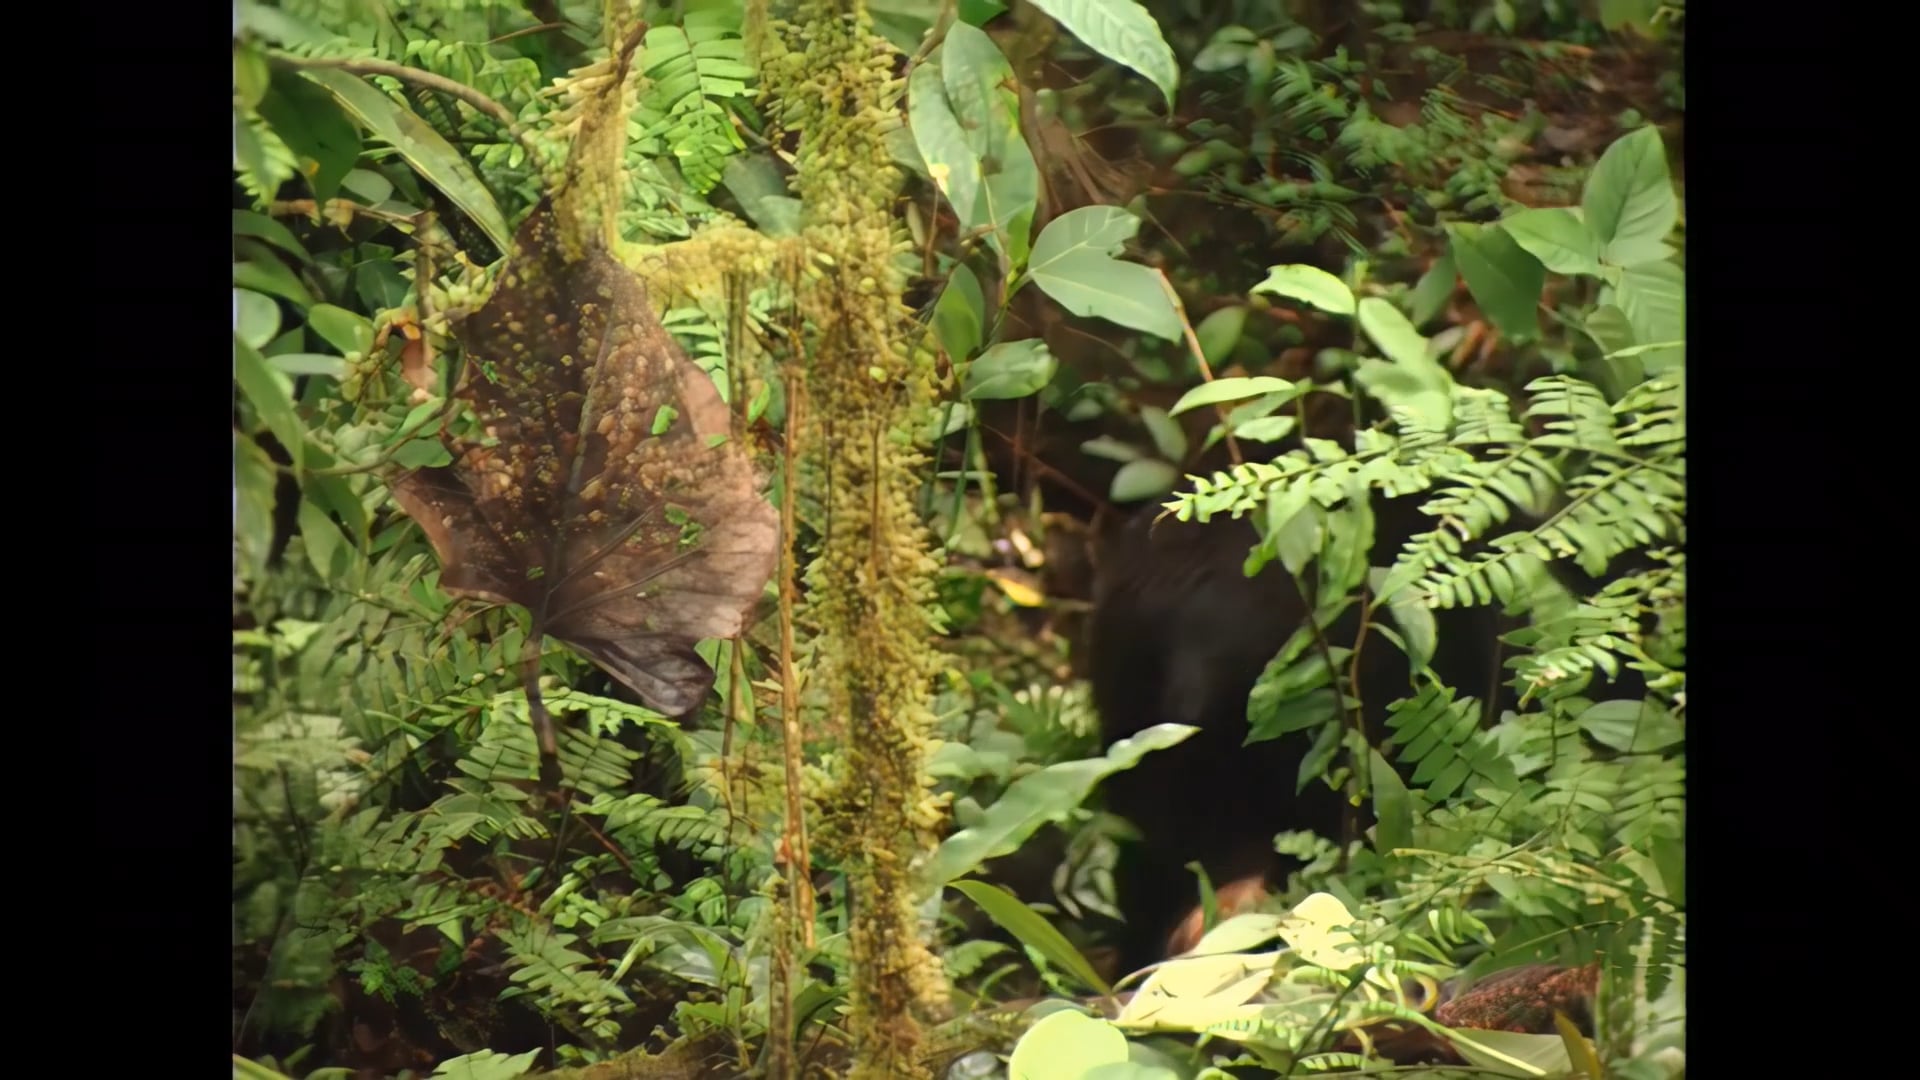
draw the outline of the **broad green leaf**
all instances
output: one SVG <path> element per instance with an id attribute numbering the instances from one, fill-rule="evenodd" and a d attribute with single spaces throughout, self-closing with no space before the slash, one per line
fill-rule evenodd
<path id="1" fill-rule="evenodd" d="M 1009 1080 L 1085 1080 L 1088 1070 L 1109 1065 L 1128 1064 L 1128 1042 L 1124 1033 L 1109 1021 L 1074 1010 L 1061 1010 L 1045 1016 L 1025 1032 L 1016 1044 L 1007 1064 Z"/>
<path id="2" fill-rule="evenodd" d="M 1631 267 L 1670 260 L 1676 253 L 1675 249 L 1664 241 L 1652 240 L 1617 240 L 1608 246 L 1602 254 L 1607 262 L 1624 267 Z"/>
<path id="3" fill-rule="evenodd" d="M 1408 791 L 1400 775 L 1378 750 L 1369 750 L 1370 776 L 1376 822 L 1374 826 L 1374 848 L 1383 856 L 1396 849 L 1410 846 L 1413 832 L 1413 815 Z"/>
<path id="4" fill-rule="evenodd" d="M 394 185 L 387 177 L 376 171 L 364 168 L 354 168 L 341 181 L 341 187 L 367 205 L 376 206 L 385 203 L 394 197 Z"/>
<path id="5" fill-rule="evenodd" d="M 343 308 L 328 304 L 318 304 L 307 313 L 308 324 L 326 341 L 344 354 L 353 353 L 366 354 L 372 350 L 375 334 L 372 323 L 363 316 Z"/>
<path id="6" fill-rule="evenodd" d="M 1333 314 L 1352 316 L 1356 310 L 1355 298 L 1347 285 L 1336 276 L 1318 268 L 1301 264 L 1291 264 L 1271 267 L 1267 279 L 1251 288 L 1252 293 L 1267 292 L 1297 300 Z"/>
<path id="7" fill-rule="evenodd" d="M 1141 418 L 1162 457 L 1170 461 L 1179 461 L 1185 457 L 1188 445 L 1184 431 L 1177 422 L 1173 421 L 1166 411 L 1153 406 L 1143 406 L 1140 411 Z"/>
<path id="8" fill-rule="evenodd" d="M 366 508 L 344 477 L 309 473 L 300 478 L 303 496 L 323 509 L 339 517 L 356 544 L 364 541 L 371 524 Z M 310 444 L 305 452 L 311 462 L 319 451 Z"/>
<path id="9" fill-rule="evenodd" d="M 1121 1010 L 1114 1022 L 1119 1026 L 1135 1030 L 1167 1029 L 1224 1033 L 1258 1029 L 1264 1007 L 1253 999 L 1273 981 L 1278 951 L 1249 954 L 1241 953 L 1190 954 L 1167 961 L 1158 966 Z M 1197 1075 L 1218 1080 L 1210 1071 Z"/>
<path id="10" fill-rule="evenodd" d="M 1586 224 L 1566 208 L 1528 209 L 1503 220 L 1498 224 L 1522 248 L 1537 259 L 1550 271 L 1563 274 L 1597 274 L 1600 244 Z"/>
<path id="11" fill-rule="evenodd" d="M 1173 489 L 1179 481 L 1181 472 L 1173 465 L 1160 459 L 1143 458 L 1125 463 L 1111 481 L 1109 496 L 1115 502 L 1133 502 L 1165 494 Z"/>
<path id="12" fill-rule="evenodd" d="M 1574 1075 L 1571 1059 L 1559 1035 L 1517 1033 L 1498 1030 L 1451 1030 L 1449 1040 L 1463 1059 L 1487 1075 L 1524 1078 Z"/>
<path id="13" fill-rule="evenodd" d="M 302 173 L 318 200 L 323 202 L 337 196 L 340 182 L 358 159 L 362 149 L 359 135 L 329 95 L 296 72 L 285 70 L 273 73 L 270 88 L 259 107 L 259 114 L 295 155 Z M 328 73 L 340 78 L 353 79 L 341 72 Z"/>
<path id="14" fill-rule="evenodd" d="M 1449 224 L 1450 250 L 1475 300 L 1494 325 L 1510 340 L 1526 343 L 1538 335 L 1538 307 L 1545 281 L 1545 267 L 1503 230 L 1466 223 Z"/>
<path id="15" fill-rule="evenodd" d="M 510 1055 L 490 1050 L 483 1050 L 445 1060 L 428 1080 L 516 1080 L 532 1071 L 535 1060 L 541 1052 L 538 1048 L 515 1055 Z"/>
<path id="16" fill-rule="evenodd" d="M 1401 408 L 1412 413 L 1421 427 L 1438 431 L 1447 431 L 1451 423 L 1451 376 L 1437 362 L 1422 355 L 1416 364 L 1396 364 L 1370 358 L 1363 361 L 1354 377 L 1364 391 L 1390 409 Z"/>
<path id="17" fill-rule="evenodd" d="M 239 338 L 253 349 L 261 349 L 278 334 L 281 323 L 281 314 L 277 303 L 269 296 L 247 289 L 235 288 L 233 292 L 236 309 L 235 331 Z"/>
<path id="18" fill-rule="evenodd" d="M 1211 380 L 1187 391 L 1169 411 L 1169 415 L 1178 415 L 1194 408 L 1231 401 L 1236 401 L 1268 394 L 1284 394 L 1291 396 L 1296 387 L 1287 380 L 1269 376 L 1241 377 L 1236 376 Z"/>
<path id="19" fill-rule="evenodd" d="M 730 155 L 721 167 L 721 182 L 732 193 L 761 232 L 770 236 L 797 236 L 800 224 L 799 202 L 788 188 L 774 157 L 769 153 Z"/>
<path id="20" fill-rule="evenodd" d="M 977 207 L 982 179 L 980 156 L 973 151 L 949 104 L 938 68 L 934 64 L 923 63 L 915 66 L 909 77 L 908 94 L 908 122 L 917 148 L 930 176 L 951 205 L 963 231 L 983 225 Z"/>
<path id="21" fill-rule="evenodd" d="M 1011 399 L 1025 397 L 1037 392 L 1051 380 L 1057 367 L 1057 362 L 1042 339 L 1035 338 L 997 344 L 985 350 L 967 366 L 963 387 L 964 400 Z"/>
<path id="22" fill-rule="evenodd" d="M 1180 342 L 1184 336 L 1178 316 L 1156 270 L 1138 264 L 1121 261 L 1087 247 L 1075 247 L 1043 261 L 1040 257 L 1041 243 L 1037 242 L 1028 270 L 1029 276 L 1045 293 L 1074 315 L 1099 317 L 1128 328 L 1150 333 L 1170 341 Z M 1040 237 L 1042 243 L 1064 217 L 1050 224 Z"/>
<path id="23" fill-rule="evenodd" d="M 240 549 L 239 556 L 246 580 L 258 580 L 264 575 L 273 537 L 277 475 L 269 455 L 251 438 L 235 430 L 234 445 L 235 536 Z"/>
<path id="24" fill-rule="evenodd" d="M 330 582 L 338 580 L 351 565 L 351 552 L 347 541 L 326 511 L 310 500 L 302 500 L 297 517 L 299 529 L 309 561 L 323 580 Z"/>
<path id="25" fill-rule="evenodd" d="M 1597 703 L 1584 710 L 1575 721 L 1579 727 L 1598 742 L 1616 751 L 1634 754 L 1656 753 L 1685 741 L 1684 725 L 1657 701 L 1649 699 L 1644 701 L 1612 700 Z"/>
<path id="26" fill-rule="evenodd" d="M 1404 315 L 1388 301 L 1375 297 L 1369 297 L 1359 302 L 1357 314 L 1361 329 L 1388 358 L 1401 365 L 1427 365 L 1433 363 L 1427 357 L 1427 341 Z"/>
<path id="27" fill-rule="evenodd" d="M 1659 262 L 1624 268 L 1618 286 L 1610 299 L 1625 315 L 1634 332 L 1634 344 L 1682 341 L 1686 338 L 1684 271 L 1675 263 Z M 1639 357 L 1648 375 L 1656 375 L 1682 362 L 1685 352 L 1679 348 L 1656 348 Z"/>
<path id="28" fill-rule="evenodd" d="M 249 41 L 238 41 L 233 46 L 233 80 L 235 93 L 241 107 L 247 109 L 256 109 L 268 91 L 271 79 L 271 68 L 264 53 L 257 44 Z"/>
<path id="29" fill-rule="evenodd" d="M 1604 152 L 1587 181 L 1582 202 L 1585 220 L 1591 231 L 1607 249 L 1619 244 L 1630 250 L 1633 245 L 1665 240 L 1676 224 L 1678 209 L 1658 128 L 1646 126 L 1616 140 Z"/>
<path id="30" fill-rule="evenodd" d="M 985 31 L 961 22 L 949 27 L 939 52 L 940 74 L 952 114 L 982 173 L 971 228 L 991 223 L 995 230 L 993 244 L 1015 269 L 1028 259 L 1031 222 L 1039 194 L 1039 172 L 1019 125 L 1019 95 L 1011 88 L 1017 84 L 1008 61 Z"/>
<path id="31" fill-rule="evenodd" d="M 1600 0 L 1599 13 L 1602 26 L 1610 32 L 1629 27 L 1644 31 L 1651 28 L 1653 16 L 1666 0 Z"/>
<path id="32" fill-rule="evenodd" d="M 1410 318 L 1416 328 L 1426 325 L 1444 311 L 1453 293 L 1459 275 L 1453 257 L 1448 253 L 1437 259 L 1415 286 L 1410 297 Z"/>
<path id="33" fill-rule="evenodd" d="M 236 1054 L 232 1054 L 232 1072 L 233 1080 L 293 1080 L 287 1075 Z"/>
<path id="34" fill-rule="evenodd" d="M 402 276 L 396 262 L 390 258 L 376 258 L 363 263 L 354 271 L 354 289 L 366 310 L 379 311 L 397 308 L 404 302 L 410 287 L 408 280 Z"/>
<path id="35" fill-rule="evenodd" d="M 1271 942 L 1277 937 L 1279 926 L 1284 916 L 1268 913 L 1246 913 L 1228 918 L 1206 932 L 1197 944 L 1183 956 L 1218 955 L 1228 953 L 1244 953 Z"/>
<path id="36" fill-rule="evenodd" d="M 332 355 L 297 352 L 271 355 L 267 359 L 271 367 L 290 376 L 323 376 L 339 379 L 345 378 L 349 366 L 343 357 Z"/>
<path id="37" fill-rule="evenodd" d="M 994 18 L 1008 10 L 1006 5 L 995 0 L 959 0 L 957 11 L 959 18 L 970 25 L 981 27 Z"/>
<path id="38" fill-rule="evenodd" d="M 236 247 L 243 247 L 249 256 L 245 261 L 232 263 L 232 284 L 236 287 L 283 298 L 304 309 L 313 303 L 312 294 L 294 272 L 285 265 L 273 251 L 260 242 L 236 241 Z"/>
<path id="39" fill-rule="evenodd" d="M 1235 425 L 1232 429 L 1233 435 L 1238 439 L 1260 442 L 1278 442 L 1290 435 L 1297 424 L 1298 418 L 1294 416 L 1268 416 L 1254 418 Z"/>
<path id="40" fill-rule="evenodd" d="M 283 10 L 250 0 L 243 0 L 237 5 L 240 29 L 282 46 L 316 46 L 336 40 L 337 36 L 287 13 Z"/>
<path id="41" fill-rule="evenodd" d="M 392 452 L 391 459 L 394 463 L 406 468 L 423 468 L 445 466 L 453 460 L 443 441 L 436 437 L 419 437 L 406 442 Z"/>
<path id="42" fill-rule="evenodd" d="M 296 472 L 302 467 L 305 433 L 286 385 L 269 367 L 267 362 L 253 346 L 235 334 L 235 380 L 257 414 L 290 455 Z"/>
<path id="43" fill-rule="evenodd" d="M 257 238 L 295 256 L 303 263 L 311 262 L 311 256 L 289 228 L 283 224 L 261 213 L 245 210 L 235 209 L 232 213 L 232 235 Z"/>
<path id="44" fill-rule="evenodd" d="M 1431 662 L 1437 645 L 1437 629 L 1434 611 L 1414 595 L 1414 590 L 1402 588 L 1387 598 L 1388 606 L 1413 668 L 1417 670 Z"/>
<path id="45" fill-rule="evenodd" d="M 963 362 L 981 345 L 986 311 L 983 291 L 975 274 L 964 263 L 955 266 L 935 305 L 932 317 L 933 328 L 937 341 L 954 362 Z"/>
<path id="46" fill-rule="evenodd" d="M 1205 317 L 1194 329 L 1203 357 L 1211 368 L 1218 368 L 1224 364 L 1242 337 L 1248 310 L 1245 305 L 1234 305 L 1216 310 Z"/>
<path id="47" fill-rule="evenodd" d="M 1625 358 L 1636 357 L 1654 350 L 1674 348 L 1684 348 L 1686 342 L 1682 339 L 1670 341 L 1629 346 L 1606 354 L 1610 358 Z"/>
<path id="48" fill-rule="evenodd" d="M 1635 344 L 1634 331 L 1625 314 L 1616 305 L 1602 305 L 1590 313 L 1583 328 L 1606 355 L 1616 355 Z"/>
<path id="49" fill-rule="evenodd" d="M 463 155 L 418 116 L 361 79 L 341 71 L 318 69 L 306 71 L 303 76 L 328 90 L 355 119 L 377 137 L 391 145 L 425 179 L 441 190 L 450 200 L 477 223 L 502 252 L 512 248 L 512 233 L 492 196 Z"/>
<path id="50" fill-rule="evenodd" d="M 1109 59 L 1139 72 L 1161 89 L 1171 111 L 1180 75 L 1176 60 L 1153 18 L 1144 7 L 1132 0 L 1033 0 L 1033 5 L 1051 16 L 1084 44 Z"/>
<path id="51" fill-rule="evenodd" d="M 1331 689 L 1323 687 L 1262 704 L 1257 722 L 1250 717 L 1250 726 L 1246 740 L 1249 744 L 1274 739 L 1293 732 L 1316 728 L 1339 717 L 1339 703 Z"/>
<path id="52" fill-rule="evenodd" d="M 1081 450 L 1092 456 L 1123 463 L 1138 460 L 1143 456 L 1143 452 L 1138 448 L 1108 436 L 1099 436 L 1081 443 Z"/>
<path id="53" fill-rule="evenodd" d="M 1036 272 L 1049 262 L 1076 253 L 1091 253 L 1113 256 L 1121 253 L 1127 240 L 1136 235 L 1140 224 L 1138 217 L 1126 209 L 1114 206 L 1096 205 L 1078 208 L 1059 216 L 1049 223 L 1034 243 L 1031 256 L 1030 271 Z"/>

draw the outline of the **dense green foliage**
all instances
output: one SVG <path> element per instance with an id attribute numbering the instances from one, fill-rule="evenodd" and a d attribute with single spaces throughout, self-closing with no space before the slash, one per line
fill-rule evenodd
<path id="1" fill-rule="evenodd" d="M 1223 1076 L 1221 1068 L 1357 1070 L 1376 1049 L 1363 1032 L 1381 1021 L 1445 1031 L 1404 988 L 1536 961 L 1602 964 L 1593 1040 L 1475 1030 L 1453 1044 L 1471 1063 L 1514 1077 L 1583 1068 L 1589 1051 L 1617 1076 L 1671 1076 L 1684 1060 L 1685 364 L 1683 203 L 1666 148 L 1680 106 L 1676 3 L 1373 3 L 1337 34 L 1313 3 L 1056 0 L 1018 5 L 873 0 L 871 25 L 911 62 L 891 153 L 912 180 L 899 259 L 926 287 L 925 342 L 952 366 L 949 405 L 929 432 L 960 455 L 928 473 L 923 509 L 948 555 L 933 775 L 952 812 L 947 838 L 917 873 L 960 1006 L 1046 995 L 1003 1034 L 961 1020 L 940 1029 L 929 1054 L 1007 1053 L 1009 1076 Z M 531 624 L 524 610 L 452 601 L 429 543 L 391 499 L 392 470 L 447 462 L 454 321 L 486 298 L 515 226 L 559 176 L 583 100 L 607 80 L 609 4 L 288 0 L 243 4 L 234 55 L 234 1043 L 236 1076 L 498 1076 L 624 1060 L 634 1075 L 751 1075 L 766 1062 L 783 866 L 778 621 L 699 647 L 718 677 L 712 701 L 683 723 L 666 720 L 551 639 L 538 661 L 572 794 L 558 810 L 533 787 L 538 753 L 515 668 Z M 1313 740 L 1297 784 L 1330 783 L 1378 819 L 1355 845 L 1295 832 L 1275 841 L 1305 862 L 1285 896 L 1214 927 L 1202 953 L 1159 968 L 1124 1010 L 1096 1020 L 1063 1000 L 1114 988 L 1093 960 L 1122 826 L 1100 810 L 1099 781 L 1183 736 L 1164 727 L 1103 754 L 1066 635 L 1031 629 L 1051 519 L 990 460 L 989 408 L 1012 401 L 1105 429 L 1083 451 L 1116 463 L 1105 496 L 1194 518 L 1249 515 L 1261 533 L 1247 570 L 1277 562 L 1317 599 L 1313 615 L 1269 666 L 1248 706 L 1254 736 Z M 617 235 L 653 254 L 717 226 L 791 237 L 803 218 L 755 71 L 753 0 L 634 5 L 648 24 L 632 84 Z M 662 321 L 776 461 L 789 388 L 764 360 L 795 318 L 793 269 L 729 273 L 726 289 L 656 295 Z M 839 867 L 814 860 L 821 901 L 794 979 L 790 1034 L 821 1073 L 839 1074 L 849 908 Z M 1433 676 L 1434 608 L 1494 604 L 1524 619 L 1508 668 L 1524 705 L 1505 715 Z M 1354 649 L 1393 647 L 1411 659 L 1409 688 L 1384 731 L 1366 731 L 1347 673 Z M 1060 178 L 1103 128 L 1126 132 L 1127 160 L 1152 180 L 1110 201 Z M 1385 564 L 1370 565 L 1372 492 L 1420 495 L 1433 524 Z M 1351 445 L 1307 435 L 1309 391 L 1343 397 L 1356 421 Z M 808 770 L 826 770 L 845 734 L 806 688 Z M 1021 860 L 1044 863 L 1052 895 L 1012 897 L 985 879 Z M 1636 59 L 1606 77 L 1642 91 L 1591 104 L 1592 65 L 1610 41 Z M 1288 451 L 1187 479 L 1201 452 L 1228 444 Z M 1329 641 L 1326 628 L 1357 606 L 1367 615 L 1363 641 Z M 800 544 L 818 544 L 822 509 L 796 498 Z M 804 633 L 787 661 L 804 674 L 824 644 Z"/>

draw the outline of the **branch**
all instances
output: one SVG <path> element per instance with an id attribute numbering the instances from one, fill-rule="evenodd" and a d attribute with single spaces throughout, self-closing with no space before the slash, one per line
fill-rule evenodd
<path id="1" fill-rule="evenodd" d="M 527 132 L 513 115 L 501 104 L 475 88 L 429 71 L 384 60 L 365 58 L 311 58 L 275 53 L 270 55 L 273 62 L 297 69 L 335 69 L 362 76 L 381 75 L 408 82 L 452 96 L 506 127 L 510 136 L 522 145 L 536 165 L 544 160 L 544 150 L 530 139 Z"/>

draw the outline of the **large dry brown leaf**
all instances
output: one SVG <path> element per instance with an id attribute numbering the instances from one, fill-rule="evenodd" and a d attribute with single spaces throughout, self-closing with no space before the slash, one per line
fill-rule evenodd
<path id="1" fill-rule="evenodd" d="M 700 704 L 715 678 L 693 649 L 697 640 L 737 635 L 774 569 L 778 551 L 778 515 L 759 493 L 744 449 L 728 437 L 731 417 L 707 374 L 685 358 L 652 311 L 643 287 L 631 272 L 594 244 L 572 244 L 580 256 L 571 260 L 548 201 L 524 222 L 489 302 L 456 329 L 469 365 L 461 391 L 488 437 L 483 443 L 449 438 L 452 465 L 411 471 L 392 484 L 397 502 L 421 525 L 444 565 L 441 584 L 449 593 L 526 607 L 533 614 L 532 650 L 548 634 L 582 652 L 663 714 L 681 716 Z M 528 664 L 524 670 L 543 755 L 551 759 L 557 749 Z"/>

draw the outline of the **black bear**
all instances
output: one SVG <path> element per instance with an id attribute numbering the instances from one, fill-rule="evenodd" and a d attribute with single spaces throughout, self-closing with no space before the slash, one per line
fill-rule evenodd
<path id="1" fill-rule="evenodd" d="M 1276 561 L 1249 579 L 1242 566 L 1258 535 L 1247 519 L 1216 518 L 1205 524 L 1179 521 L 1152 504 L 1136 514 L 1102 546 L 1088 641 L 1092 690 L 1107 745 L 1159 723 L 1190 724 L 1201 730 L 1176 747 L 1151 753 L 1133 768 L 1105 781 L 1107 807 L 1141 830 L 1141 842 L 1126 845 L 1116 871 L 1116 893 L 1128 925 L 1118 944 L 1124 971 L 1136 970 L 1167 955 L 1169 935 L 1199 901 L 1197 880 L 1185 864 L 1198 860 L 1216 886 L 1262 878 L 1279 885 L 1286 866 L 1272 845 L 1276 832 L 1305 828 L 1338 841 L 1343 833 L 1343 799 L 1316 779 L 1296 795 L 1297 771 L 1312 742 L 1306 732 L 1246 745 L 1248 697 L 1260 674 L 1305 619 L 1306 607 L 1290 574 Z M 1497 607 L 1438 610 L 1434 671 L 1462 694 L 1482 699 L 1501 681 L 1498 638 L 1505 620 Z M 1410 694 L 1410 667 L 1402 652 L 1376 635 L 1361 649 L 1357 685 L 1376 744 L 1383 730 L 1387 703 Z M 1386 564 L 1413 533 L 1434 527 L 1416 508 L 1424 495 L 1377 500 L 1374 565 Z M 1359 623 L 1352 609 L 1326 633 L 1330 644 L 1352 646 Z"/>

